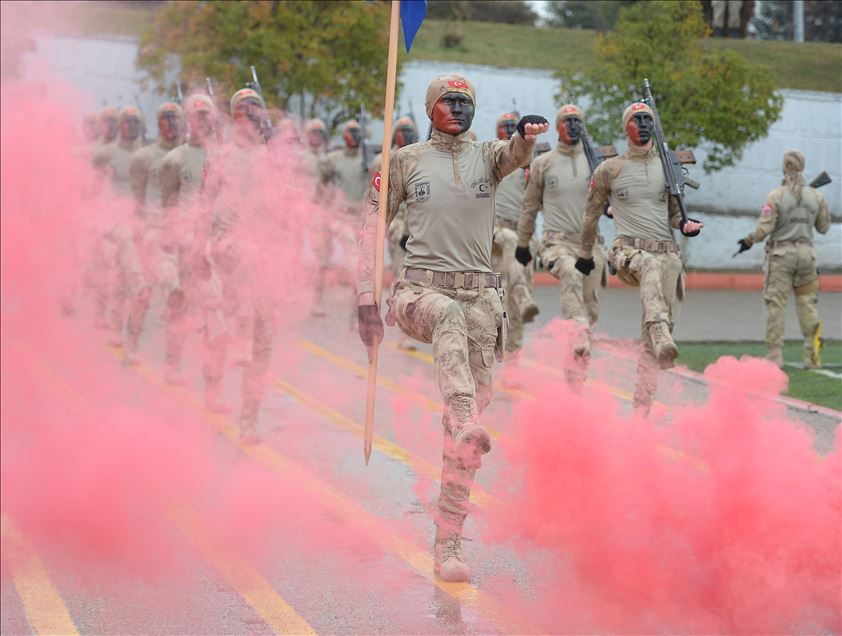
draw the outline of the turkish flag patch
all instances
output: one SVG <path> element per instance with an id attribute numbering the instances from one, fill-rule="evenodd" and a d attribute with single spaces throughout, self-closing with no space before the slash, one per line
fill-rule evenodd
<path id="1" fill-rule="evenodd" d="M 567 106 L 569 107 L 564 108 L 563 112 L 568 113 L 577 111 L 576 110 L 576 108 L 572 106 Z"/>
<path id="2" fill-rule="evenodd" d="M 371 181 L 372 185 L 378 192 L 380 191 L 381 183 L 381 174 L 379 170 L 374 176 L 373 180 Z"/>
<path id="3" fill-rule="evenodd" d="M 448 80 L 448 85 L 453 88 L 463 88 L 467 89 L 468 88 L 467 83 L 460 80 L 450 80 L 449 82 Z"/>
<path id="4" fill-rule="evenodd" d="M 766 215 L 771 213 L 773 209 L 771 205 L 768 202 L 762 206 L 761 211 L 761 215 Z"/>
<path id="5" fill-rule="evenodd" d="M 648 108 L 647 107 L 647 105 L 641 102 L 638 102 L 632 105 L 632 112 L 634 112 Z"/>
<path id="6" fill-rule="evenodd" d="M 594 177 L 592 173 L 589 181 L 588 188 L 588 193 L 589 195 L 593 192 L 595 185 Z"/>

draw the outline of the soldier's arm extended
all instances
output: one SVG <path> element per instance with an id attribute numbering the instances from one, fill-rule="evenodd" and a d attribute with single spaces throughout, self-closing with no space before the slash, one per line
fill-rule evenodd
<path id="1" fill-rule="evenodd" d="M 748 235 L 743 240 L 749 248 L 754 244 L 763 241 L 774 229 L 777 223 L 779 211 L 779 193 L 773 192 L 769 196 L 766 203 L 762 207 L 758 226 Z"/>
<path id="2" fill-rule="evenodd" d="M 379 211 L 380 183 L 379 174 L 375 176 L 365 201 L 365 214 L 359 240 L 357 271 L 357 288 L 360 304 L 373 304 L 373 300 L 375 273 L 375 249 L 383 246 L 377 246 L 376 236 Z M 397 214 L 400 203 L 406 199 L 399 155 L 397 153 L 390 164 L 389 181 L 388 209 L 386 218 L 387 229 Z"/>
<path id="3" fill-rule="evenodd" d="M 529 177 L 525 191 L 522 207 L 522 211 L 519 219 L 517 231 L 518 237 L 518 247 L 528 247 L 535 230 L 537 213 L 543 206 L 544 172 L 545 162 L 537 159 L 532 162 L 529 173 Z"/>
<path id="4" fill-rule="evenodd" d="M 611 177 L 609 167 L 611 160 L 601 163 L 591 177 L 586 210 L 583 220 L 582 233 L 579 253 L 579 257 L 583 259 L 592 259 L 592 251 L 597 236 L 599 220 L 609 200 Z"/>
<path id="5" fill-rule="evenodd" d="M 819 204 L 819 211 L 815 223 L 815 228 L 819 233 L 824 234 L 828 232 L 831 224 L 831 219 L 827 203 L 819 193 L 814 191 L 817 197 Z"/>
<path id="6" fill-rule="evenodd" d="M 177 167 L 169 160 L 165 158 L 161 166 L 159 180 L 160 180 L 161 206 L 165 208 L 173 207 L 178 204 L 179 181 L 179 175 Z"/>
<path id="7" fill-rule="evenodd" d="M 138 152 L 133 155 L 130 167 L 130 181 L 133 194 L 140 210 L 144 210 L 146 203 L 146 192 L 149 175 L 148 166 L 141 153 Z"/>
<path id="8" fill-rule="evenodd" d="M 527 141 L 521 136 L 519 132 L 515 132 L 509 141 L 497 141 L 484 144 L 487 155 L 491 162 L 492 172 L 498 183 L 506 176 L 515 170 L 528 164 L 533 152 L 535 140 Z"/>

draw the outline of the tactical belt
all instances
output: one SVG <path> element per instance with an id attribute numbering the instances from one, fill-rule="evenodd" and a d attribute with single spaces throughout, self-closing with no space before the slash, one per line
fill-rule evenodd
<path id="1" fill-rule="evenodd" d="M 573 233 L 557 231 L 545 231 L 542 238 L 546 241 L 547 240 L 564 241 L 579 244 L 581 243 L 581 233 Z M 596 240 L 599 244 L 604 246 L 605 242 L 604 237 L 597 235 Z"/>
<path id="2" fill-rule="evenodd" d="M 767 245 L 771 248 L 779 246 L 794 245 L 804 245 L 813 246 L 812 240 L 804 238 L 790 240 L 768 241 Z"/>
<path id="3" fill-rule="evenodd" d="M 502 228 L 510 229 L 517 232 L 518 228 L 518 221 L 502 218 L 498 216 L 496 219 L 496 225 Z"/>
<path id="4" fill-rule="evenodd" d="M 660 253 L 679 253 L 681 248 L 673 241 L 659 241 L 651 239 L 644 239 L 624 237 L 617 237 L 613 243 L 628 247 L 634 247 L 651 252 Z"/>
<path id="5" fill-rule="evenodd" d="M 423 282 L 440 287 L 456 289 L 477 289 L 481 287 L 488 287 L 498 289 L 502 287 L 501 276 L 497 274 L 477 272 L 440 272 L 418 268 L 404 268 L 401 279 L 412 281 Z"/>

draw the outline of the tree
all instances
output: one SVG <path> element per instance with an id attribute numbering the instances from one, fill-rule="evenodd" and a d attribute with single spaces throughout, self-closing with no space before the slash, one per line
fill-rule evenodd
<path id="1" fill-rule="evenodd" d="M 842 42 L 842 3 L 823 0 L 804 0 L 805 41 Z M 773 0 L 768 0 L 760 4 L 760 8 L 753 22 L 759 38 L 764 39 L 793 39 L 793 3 L 789 1 Z"/>
<path id="2" fill-rule="evenodd" d="M 559 0 L 548 3 L 547 9 L 550 15 L 546 20 L 546 26 L 580 29 L 593 29 L 602 32 L 613 29 L 621 8 L 634 2 L 637 0 Z"/>
<path id="3" fill-rule="evenodd" d="M 529 4 L 521 0 L 471 0 L 429 0 L 427 7 L 427 17 L 432 19 L 453 20 L 466 20 L 516 24 L 534 25 L 538 16 Z"/>
<path id="4" fill-rule="evenodd" d="M 613 140 L 621 133 L 619 124 L 623 110 L 632 100 L 640 97 L 644 77 L 650 80 L 667 140 L 671 147 L 691 147 L 705 149 L 708 154 L 704 167 L 707 173 L 735 164 L 748 144 L 765 136 L 769 128 L 780 116 L 783 100 L 768 69 L 753 67 L 738 53 L 728 50 L 705 51 L 699 41 L 708 33 L 700 3 L 674 1 L 640 2 L 622 10 L 614 33 L 597 36 L 595 63 L 586 69 L 566 69 L 556 74 L 563 81 L 557 98 L 564 103 L 573 95 L 590 97 L 587 125 L 595 139 Z"/>
<path id="5" fill-rule="evenodd" d="M 156 12 L 154 27 L 142 36 L 137 64 L 147 72 L 162 94 L 172 89 L 170 78 L 177 74 L 190 86 L 202 86 L 207 75 L 230 91 L 240 88 L 250 79 L 249 64 L 256 67 L 267 99 L 286 109 L 291 96 L 309 96 L 312 111 L 317 107 L 324 114 L 339 109 L 354 112 L 362 105 L 374 113 L 382 112 L 387 60 L 389 5 L 381 2 L 325 1 L 301 2 L 168 2 Z"/>

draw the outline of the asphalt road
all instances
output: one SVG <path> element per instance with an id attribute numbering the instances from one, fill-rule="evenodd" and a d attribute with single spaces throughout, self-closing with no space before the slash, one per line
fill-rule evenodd
<path id="1" fill-rule="evenodd" d="M 572 579 L 566 562 L 538 551 L 522 551 L 507 543 L 485 540 L 494 492 L 511 469 L 492 453 L 479 473 L 465 551 L 473 573 L 471 584 L 446 584 L 433 577 L 430 545 L 441 448 L 439 399 L 426 345 L 410 353 L 398 349 L 395 331 L 390 330 L 381 354 L 375 449 L 367 469 L 362 459 L 366 357 L 337 294 L 337 305 L 327 318 L 310 320 L 299 333 L 279 334 L 261 424 L 262 444 L 241 446 L 232 417 L 211 414 L 201 407 L 200 357 L 194 337 L 186 362 L 187 388 L 171 389 L 161 382 L 161 320 L 153 310 L 141 350 L 141 364 L 123 367 L 100 336 L 89 336 L 84 311 L 70 320 L 90 349 L 91 363 L 109 365 L 119 394 L 105 396 L 44 337 L 37 344 L 3 356 L 17 368 L 3 391 L 40 387 L 38 410 L 88 417 L 112 403 L 130 402 L 137 411 L 163 400 L 151 417 L 164 411 L 204 427 L 213 439 L 206 452 L 224 487 L 230 471 L 262 471 L 247 484 L 262 484 L 262 479 L 279 479 L 285 498 L 262 499 L 272 489 L 242 492 L 241 538 L 220 536 L 213 519 L 214 504 L 147 510 L 165 528 L 167 552 L 139 555 L 161 566 L 159 574 L 141 578 L 113 571 L 96 556 L 68 561 L 61 547 L 41 544 L 16 531 L 15 518 L 4 516 L 0 631 L 4 634 L 54 633 L 243 634 L 288 633 L 431 634 L 476 633 L 582 633 L 595 625 L 541 603 L 538 591 Z M 615 340 L 637 337 L 640 307 L 635 290 L 609 290 L 603 297 L 599 342 L 587 391 L 607 388 L 621 413 L 629 414 L 635 364 L 633 352 Z M 692 291 L 679 319 L 680 339 L 756 338 L 762 316 L 758 295 Z M 710 389 L 695 379 L 664 373 L 652 416 L 668 427 L 675 408 L 705 402 Z M 541 287 L 535 293 L 543 312 L 531 330 L 523 369 L 563 382 L 537 329 L 552 318 L 557 301 L 554 288 Z M 511 428 L 512 411 L 529 395 L 513 387 L 520 371 L 507 369 L 485 420 L 503 435 Z M 839 420 L 826 414 L 790 411 L 790 417 L 814 433 L 817 453 L 828 453 Z M 839 334 L 840 295 L 823 295 L 821 307 L 827 334 Z M 226 398 L 237 404 L 240 370 L 227 372 Z M 260 536 L 261 524 L 266 526 L 270 540 Z M 69 458 L 79 449 L 66 448 Z"/>

